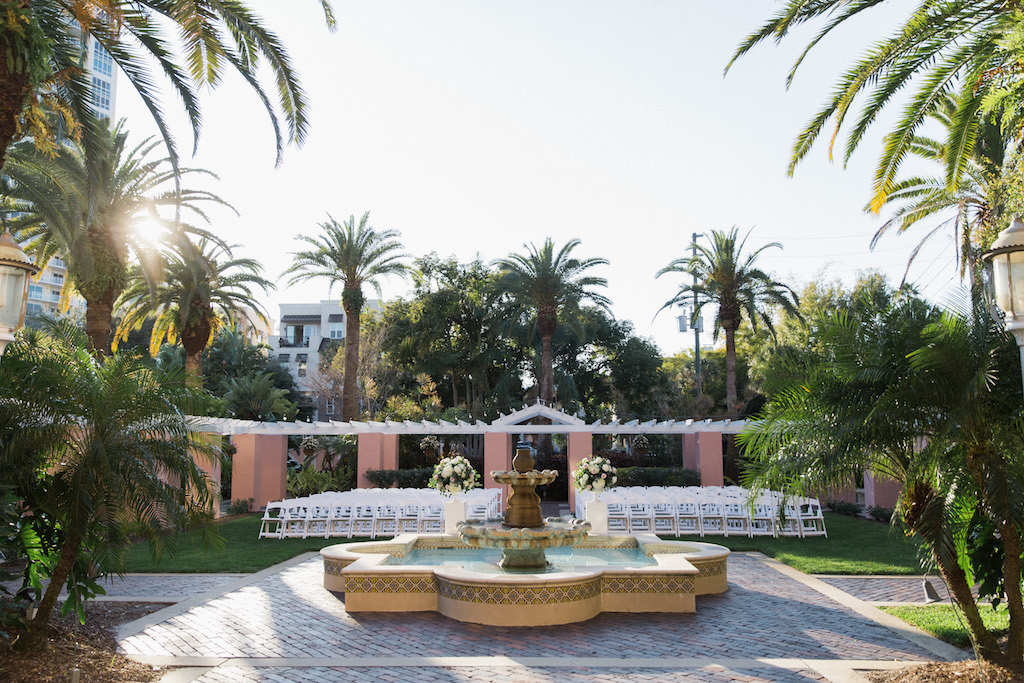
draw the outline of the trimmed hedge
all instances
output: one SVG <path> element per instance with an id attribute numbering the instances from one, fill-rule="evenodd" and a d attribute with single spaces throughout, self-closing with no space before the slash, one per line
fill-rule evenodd
<path id="1" fill-rule="evenodd" d="M 389 488 L 393 486 L 400 488 L 426 488 L 433 471 L 433 467 L 395 470 L 367 470 L 365 475 L 377 488 Z"/>
<path id="2" fill-rule="evenodd" d="M 700 486 L 700 474 L 697 470 L 673 467 L 624 467 L 618 469 L 618 475 L 617 486 Z"/>

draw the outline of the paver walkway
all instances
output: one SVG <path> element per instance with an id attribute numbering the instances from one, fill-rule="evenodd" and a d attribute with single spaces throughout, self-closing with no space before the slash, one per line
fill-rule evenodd
<path id="1" fill-rule="evenodd" d="M 342 598 L 321 588 L 322 566 L 317 556 L 306 556 L 245 578 L 241 578 L 122 627 L 119 650 L 149 663 L 187 667 L 168 675 L 167 681 L 494 681 L 679 681 L 863 681 L 855 672 L 959 656 L 958 651 L 917 631 L 823 581 L 803 574 L 758 554 L 735 553 L 729 560 L 729 590 L 725 595 L 698 597 L 697 614 L 605 614 L 581 624 L 523 629 L 487 627 L 457 622 L 433 613 L 348 615 Z"/>

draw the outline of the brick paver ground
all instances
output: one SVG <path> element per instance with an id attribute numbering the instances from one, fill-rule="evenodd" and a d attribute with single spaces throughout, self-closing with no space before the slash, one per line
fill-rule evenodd
<path id="1" fill-rule="evenodd" d="M 112 576 L 103 578 L 100 583 L 107 593 L 97 599 L 145 598 L 160 602 L 167 601 L 175 602 L 227 585 L 246 575 L 240 574 L 128 574 L 121 577 Z M 4 582 L 4 586 L 13 591 L 20 586 L 20 582 Z"/>
<path id="2" fill-rule="evenodd" d="M 858 576 L 819 576 L 818 578 L 835 587 L 868 602 L 904 602 L 913 603 L 926 601 L 922 583 L 925 576 L 892 576 L 880 577 Z M 931 574 L 928 579 L 941 600 L 948 601 L 949 595 L 945 585 L 940 577 Z"/>
<path id="3" fill-rule="evenodd" d="M 342 598 L 323 590 L 319 557 L 289 566 L 175 614 L 169 614 L 142 630 L 127 628 L 118 648 L 128 655 L 217 658 L 206 661 L 219 665 L 195 680 L 205 681 L 344 680 L 424 680 L 455 681 L 510 680 L 617 680 L 634 681 L 691 680 L 730 681 L 789 680 L 828 680 L 807 666 L 789 665 L 783 668 L 749 664 L 755 658 L 799 660 L 934 660 L 936 655 L 895 632 L 768 566 L 756 555 L 733 554 L 729 561 L 729 590 L 725 595 L 698 597 L 697 614 L 605 614 L 581 624 L 526 629 L 487 627 L 454 621 L 434 613 L 349 615 Z M 478 657 L 549 658 L 534 665 L 501 668 L 500 677 L 486 664 L 450 667 L 429 662 L 430 657 Z M 374 667 L 375 659 L 418 658 L 421 665 Z M 704 657 L 721 666 L 702 664 L 681 668 L 667 660 Z M 646 668 L 624 667 L 609 660 L 646 657 Z M 261 658 L 259 667 L 247 669 L 246 658 Z M 729 663 L 741 660 L 749 663 L 738 668 Z M 289 658 L 276 668 L 274 659 Z"/>

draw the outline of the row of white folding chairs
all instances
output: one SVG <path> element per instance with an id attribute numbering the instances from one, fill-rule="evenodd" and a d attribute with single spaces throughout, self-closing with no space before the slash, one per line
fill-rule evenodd
<path id="1" fill-rule="evenodd" d="M 353 537 L 362 536 L 371 538 L 393 536 L 403 533 L 430 533 L 444 531 L 444 501 L 440 499 L 412 499 L 389 501 L 379 496 L 373 497 L 348 496 L 330 501 L 313 497 L 268 503 L 261 522 L 259 538 Z M 484 495 L 466 496 L 466 520 L 485 520 L 496 516 L 501 504 L 501 490 L 495 490 Z"/>
<path id="2" fill-rule="evenodd" d="M 828 536 L 820 504 L 816 498 L 786 498 L 774 492 L 766 492 L 750 504 L 746 496 L 712 490 L 696 496 L 691 492 L 673 497 L 624 489 L 602 494 L 601 499 L 608 505 L 608 528 L 610 533 L 653 533 L 666 535 L 781 536 Z M 578 496 L 577 504 L 582 506 L 591 496 L 583 496 L 583 503 Z"/>

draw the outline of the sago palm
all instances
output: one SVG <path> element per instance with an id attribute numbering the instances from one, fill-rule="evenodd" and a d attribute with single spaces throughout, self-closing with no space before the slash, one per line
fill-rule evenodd
<path id="1" fill-rule="evenodd" d="M 799 318 L 797 294 L 790 287 L 775 280 L 756 265 L 759 256 L 768 248 L 782 248 L 779 243 L 765 244 L 746 256 L 742 253 L 747 238 L 740 239 L 736 227 L 727 232 L 712 230 L 710 234 L 710 246 L 697 242 L 694 255 L 676 259 L 657 273 L 657 277 L 671 273 L 681 274 L 695 281 L 684 281 L 675 295 L 661 307 L 660 311 L 673 306 L 695 303 L 691 318 L 695 321 L 703 307 L 710 304 L 718 306 L 713 328 L 716 340 L 719 328 L 725 332 L 726 346 L 726 400 L 728 413 L 735 416 L 737 398 L 735 333 L 745 318 L 756 329 L 759 320 L 774 335 L 773 314 L 776 307 Z"/>
<path id="2" fill-rule="evenodd" d="M 202 375 L 201 355 L 212 335 L 226 321 L 240 317 L 253 322 L 252 315 L 265 322 L 266 318 L 262 305 L 256 301 L 254 287 L 266 292 L 275 285 L 260 275 L 262 268 L 254 259 L 232 257 L 231 248 L 201 239 L 196 245 L 187 244 L 165 255 L 165 268 L 162 279 L 154 285 L 144 275 L 138 266 L 133 269 L 130 283 L 119 299 L 117 309 L 122 316 L 114 340 L 114 351 L 119 340 L 127 339 L 130 330 L 140 328 L 148 318 L 153 317 L 154 323 L 150 340 L 150 353 L 155 356 L 164 341 L 173 344 L 180 341 L 186 353 L 186 369 L 194 379 Z"/>
<path id="3" fill-rule="evenodd" d="M 342 304 L 345 314 L 345 357 L 342 402 L 343 421 L 357 419 L 360 413 L 357 390 L 357 379 L 359 366 L 360 316 L 364 301 L 362 286 L 369 283 L 381 297 L 381 278 L 391 275 L 404 276 L 408 267 L 402 262 L 406 257 L 398 240 L 400 233 L 394 230 L 378 231 L 368 224 L 370 212 L 366 212 L 357 223 L 353 215 L 341 224 L 331 217 L 319 225 L 323 232 L 318 236 L 299 235 L 298 239 L 310 245 L 311 249 L 293 253 L 293 263 L 284 274 L 291 275 L 290 284 L 321 278 L 328 280 L 329 289 L 340 283 L 342 287 Z"/>
<path id="4" fill-rule="evenodd" d="M 19 131 L 39 139 L 46 137 L 47 125 L 41 111 L 45 104 L 56 105 L 84 125 L 85 145 L 90 146 L 95 129 L 89 122 L 93 95 L 87 73 L 82 68 L 82 33 L 91 36 L 108 54 L 149 110 L 168 148 L 174 167 L 178 166 L 174 140 L 160 102 L 161 76 L 181 103 L 197 139 L 201 121 L 198 90 L 218 85 L 227 73 L 234 71 L 251 87 L 270 115 L 277 141 L 279 159 L 285 141 L 302 143 L 308 126 L 306 97 L 283 44 L 243 0 L 218 1 L 202 0 L 185 3 L 160 0 L 17 0 L 6 3 L 0 22 L 0 54 L 6 55 L 6 68 L 0 69 L 0 165 L 8 147 Z M 319 0 L 330 28 L 334 22 L 329 0 Z M 268 94 L 264 85 L 268 76 L 273 81 L 276 98 Z M 288 130 L 282 131 L 282 117 Z"/>
<path id="5" fill-rule="evenodd" d="M 0 367 L 0 442 L 10 447 L 0 448 L 0 484 L 11 485 L 53 539 L 53 554 L 46 562 L 50 577 L 30 626 L 30 640 L 38 644 L 45 636 L 46 626 L 62 588 L 69 582 L 70 600 L 65 609 L 79 603 L 82 563 L 87 558 L 103 571 L 117 570 L 118 552 L 139 535 L 161 538 L 209 516 L 219 483 L 211 481 L 193 457 L 209 461 L 219 454 L 191 426 L 186 413 L 199 396 L 178 377 L 165 375 L 137 354 L 121 354 L 97 360 L 89 353 L 87 337 L 74 326 L 63 322 L 42 333 L 31 330 L 7 349 Z"/>
<path id="6" fill-rule="evenodd" d="M 556 251 L 553 241 L 548 237 L 539 249 L 532 243 L 525 246 L 526 254 L 512 254 L 493 263 L 500 270 L 495 287 L 507 295 L 522 308 L 534 311 L 536 330 L 541 342 L 541 361 L 538 382 L 540 399 L 549 402 L 554 401 L 553 358 L 552 341 L 561 320 L 571 313 L 574 318 L 582 302 L 589 301 L 607 309 L 611 301 L 592 288 L 607 286 L 607 279 L 586 273 L 593 267 L 608 264 L 607 260 L 599 257 L 583 259 L 572 257 L 572 251 L 581 244 L 580 239 L 572 239 Z"/>
<path id="7" fill-rule="evenodd" d="M 822 329 L 818 362 L 796 366 L 788 387 L 777 392 L 758 421 L 740 437 L 753 461 L 745 483 L 754 488 L 767 487 L 817 495 L 831 487 L 846 487 L 854 476 L 869 469 L 904 483 L 895 514 L 909 532 L 922 538 L 956 602 L 962 609 L 980 657 L 1020 662 L 1024 625 L 1020 592 L 1020 529 L 1024 467 L 1019 458 L 1023 434 L 1018 414 L 1020 390 L 1015 348 L 980 305 L 968 314 L 941 314 L 918 298 L 904 297 L 889 308 L 862 320 L 836 313 Z M 983 623 L 971 585 L 988 571 L 1006 578 L 1001 587 L 1011 616 L 1010 636 L 1004 653 Z M 972 559 L 969 550 L 970 533 L 979 514 L 995 527 L 1002 554 L 994 568 Z"/>
<path id="8" fill-rule="evenodd" d="M 19 142 L 11 148 L 3 173 L 9 178 L 3 211 L 27 250 L 41 267 L 52 257 L 63 257 L 68 269 L 68 283 L 86 300 L 86 329 L 95 351 L 102 354 L 109 348 L 113 305 L 129 281 L 129 269 L 134 259 L 153 283 L 160 278 L 162 260 L 155 244 L 137 229 L 139 221 L 162 221 L 168 228 L 163 238 L 171 244 L 180 241 L 186 231 L 211 237 L 177 218 L 193 215 L 205 220 L 202 203 L 226 204 L 209 191 L 181 188 L 176 181 L 182 176 L 213 175 L 200 169 L 182 169 L 177 174 L 167 158 L 151 155 L 161 144 L 151 138 L 131 147 L 120 125 L 106 133 L 101 144 L 84 149 L 68 142 L 52 157 L 36 150 L 30 141 Z M 90 177 L 90 165 L 98 172 L 94 182 Z"/>

